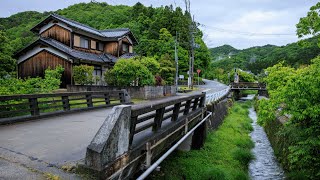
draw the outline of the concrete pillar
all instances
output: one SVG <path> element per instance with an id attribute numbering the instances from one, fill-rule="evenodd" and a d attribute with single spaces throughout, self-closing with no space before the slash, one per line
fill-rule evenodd
<path id="1" fill-rule="evenodd" d="M 204 145 L 207 135 L 207 123 L 204 123 L 198 127 L 194 132 L 192 138 L 192 143 L 191 148 L 194 149 L 200 149 Z"/>
<path id="2" fill-rule="evenodd" d="M 85 164 L 89 167 L 95 170 L 99 171 L 103 170 L 104 166 L 109 163 L 114 161 L 115 159 L 129 151 L 130 128 L 131 118 L 131 106 L 127 105 L 121 105 L 113 107 L 112 112 L 109 114 L 97 133 L 87 148 L 85 160 Z"/>
<path id="3" fill-rule="evenodd" d="M 192 133 L 183 143 L 179 145 L 177 149 L 181 151 L 190 151 L 192 146 L 193 137 L 194 133 Z"/>

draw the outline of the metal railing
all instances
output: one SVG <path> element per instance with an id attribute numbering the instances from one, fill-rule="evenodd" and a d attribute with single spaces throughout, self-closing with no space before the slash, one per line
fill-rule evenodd
<path id="1" fill-rule="evenodd" d="M 230 92 L 230 88 L 228 86 L 227 88 L 213 93 L 207 93 L 206 96 L 206 104 L 208 104 L 216 101 L 221 98 L 225 96 Z"/>

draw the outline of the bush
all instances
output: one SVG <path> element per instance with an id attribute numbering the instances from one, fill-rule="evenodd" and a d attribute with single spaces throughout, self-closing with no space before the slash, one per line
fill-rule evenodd
<path id="1" fill-rule="evenodd" d="M 105 72 L 105 80 L 109 85 L 124 86 L 138 86 L 153 85 L 155 84 L 155 80 L 153 75 L 152 74 L 148 69 L 148 68 L 141 64 L 138 60 L 130 59 L 121 59 L 117 61 L 117 62 L 113 68 L 114 69 Z"/>
<path id="2" fill-rule="evenodd" d="M 155 75 L 159 72 L 160 66 L 159 62 L 154 58 L 152 57 L 144 57 L 140 59 L 141 64 L 146 67 L 147 67 L 148 70 L 154 75 Z"/>
<path id="3" fill-rule="evenodd" d="M 93 66 L 84 65 L 80 65 L 78 66 L 74 66 L 73 69 L 73 77 L 76 84 L 84 85 L 93 84 L 94 82 L 93 74 L 94 68 Z"/>
<path id="4" fill-rule="evenodd" d="M 306 67 L 297 69 L 286 67 L 281 64 L 276 65 L 267 69 L 268 75 L 265 80 L 267 83 L 267 87 L 270 99 L 263 99 L 258 101 L 258 114 L 259 122 L 266 127 L 275 122 L 277 117 L 274 115 L 281 116 L 288 114 L 290 115 L 290 119 L 284 124 L 282 128 L 277 131 L 271 133 L 276 133 L 282 135 L 280 141 L 276 142 L 274 146 L 282 146 L 283 142 L 286 142 L 286 150 L 278 155 L 282 159 L 282 164 L 289 173 L 301 172 L 310 179 L 320 179 L 320 141 L 319 137 L 320 131 L 320 122 L 319 118 L 320 106 L 320 95 L 319 91 L 320 81 L 320 57 L 312 60 L 312 64 Z M 280 150 L 283 151 L 284 147 Z"/>
<path id="5" fill-rule="evenodd" d="M 64 69 L 60 66 L 57 66 L 56 69 L 50 69 L 50 68 L 45 71 L 45 78 L 43 79 L 39 77 L 33 78 L 19 79 L 11 77 L 4 78 L 0 79 L 0 95 L 4 95 L 23 94 L 46 93 L 50 92 L 56 89 L 58 89 L 61 83 L 61 76 Z"/>

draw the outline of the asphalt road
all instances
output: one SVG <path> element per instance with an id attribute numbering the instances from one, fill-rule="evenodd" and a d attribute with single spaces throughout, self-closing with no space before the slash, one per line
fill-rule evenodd
<path id="1" fill-rule="evenodd" d="M 205 82 L 205 85 L 200 85 L 195 87 L 199 87 L 199 90 L 202 91 L 209 93 L 211 93 L 215 92 L 220 91 L 227 88 L 228 86 L 224 84 L 220 83 L 219 82 L 205 79 L 202 80 Z"/>
<path id="2" fill-rule="evenodd" d="M 32 168 L 36 171 L 46 172 L 48 171 L 63 176 L 63 173 L 59 172 L 59 168 L 63 166 L 75 163 L 85 157 L 86 149 L 87 145 L 89 144 L 111 110 L 113 108 L 108 108 L 106 109 L 102 109 L 70 114 L 47 118 L 5 126 L 0 126 L 0 161 L 0 179 L 15 179 L 17 173 L 13 173 L 11 178 L 6 178 L 9 176 L 5 169 L 10 169 L 11 166 L 15 167 L 19 165 L 27 165 L 27 169 L 21 166 L 16 170 L 32 179 L 36 176 L 34 171 L 27 171 Z M 9 162 L 14 163 L 9 166 Z"/>

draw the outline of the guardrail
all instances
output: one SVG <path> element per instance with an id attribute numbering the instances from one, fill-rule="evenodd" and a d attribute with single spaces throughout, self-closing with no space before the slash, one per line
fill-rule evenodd
<path id="1" fill-rule="evenodd" d="M 105 121 L 87 148 L 85 162 L 88 167 L 101 173 L 104 179 L 125 179 L 129 177 L 139 169 L 149 167 L 154 160 L 165 150 L 182 137 L 202 120 L 206 114 L 205 99 L 205 93 L 172 97 L 137 105 L 129 106 L 123 105 L 114 107 L 113 112 L 109 114 Z M 197 134 L 206 132 L 200 129 Z M 201 139 L 196 139 L 197 143 L 201 142 Z"/>
<path id="2" fill-rule="evenodd" d="M 104 91 L 88 92 L 66 93 L 42 94 L 18 95 L 4 96 L 0 96 L 0 124 L 5 124 L 34 119 L 56 115 L 68 112 L 80 111 L 85 110 L 105 107 L 122 104 L 129 103 L 130 99 L 126 91 L 127 90 L 120 90 L 118 91 Z"/>
<path id="3" fill-rule="evenodd" d="M 219 91 L 212 93 L 207 93 L 206 96 L 206 104 L 209 104 L 216 101 L 221 98 L 225 96 L 230 92 L 230 88 L 228 86 L 227 88 L 220 91 Z"/>

